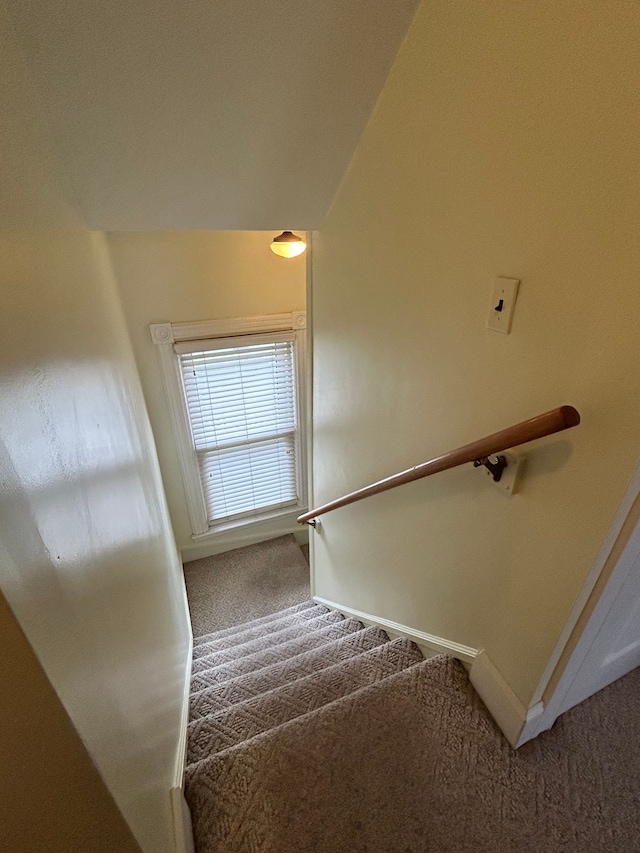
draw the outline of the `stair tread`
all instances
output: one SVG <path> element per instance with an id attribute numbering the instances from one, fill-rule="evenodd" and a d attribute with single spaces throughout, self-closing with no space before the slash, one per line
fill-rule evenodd
<path id="1" fill-rule="evenodd" d="M 191 691 L 195 692 L 217 683 L 231 679 L 243 674 L 258 670 L 287 658 L 318 647 L 332 639 L 336 639 L 362 630 L 362 624 L 355 619 L 344 619 L 305 633 L 301 636 L 232 661 L 228 661 L 195 674 L 191 681 Z"/>
<path id="2" fill-rule="evenodd" d="M 188 762 L 192 763 L 278 726 L 289 720 L 301 716 L 371 684 L 378 682 L 423 660 L 423 655 L 415 644 L 402 637 L 314 673 L 223 710 L 189 723 L 189 745 Z"/>
<path id="3" fill-rule="evenodd" d="M 408 771 L 413 765 L 412 754 L 419 751 L 427 765 L 437 768 L 437 756 L 430 760 L 430 728 L 437 726 L 443 704 L 441 695 L 455 695 L 456 683 L 467 679 L 461 666 L 445 655 L 415 663 L 410 667 L 194 763 L 187 767 L 185 793 L 192 812 L 196 847 L 203 850 L 223 850 L 227 853 L 265 849 L 265 839 L 278 839 L 269 850 L 344 850 L 341 826 L 325 819 L 327 814 L 335 813 L 346 799 L 353 802 L 356 813 L 359 798 L 366 797 L 377 819 L 350 828 L 350 836 L 361 841 L 357 849 L 396 849 L 388 835 L 404 818 L 388 810 L 415 798 L 417 782 Z M 415 849 L 423 849 L 430 813 L 427 807 L 422 818 L 426 827 L 420 826 Z M 390 783 L 402 793 L 394 798 L 387 796 Z"/>
<path id="4" fill-rule="evenodd" d="M 192 694 L 190 705 L 190 715 L 192 720 L 214 713 L 315 672 L 318 672 L 343 660 L 347 660 L 368 650 L 382 645 L 388 642 L 388 636 L 383 630 L 376 627 L 371 627 L 328 642 L 318 647 L 273 664 L 260 670 L 242 675 L 219 683 Z"/>
<path id="5" fill-rule="evenodd" d="M 211 651 L 194 660 L 192 666 L 192 675 L 228 661 L 232 661 L 264 649 L 281 644 L 290 639 L 301 636 L 321 626 L 343 621 L 342 615 L 332 611 L 318 615 L 308 620 L 303 620 L 289 624 L 277 631 L 249 639 L 243 643 L 226 648 L 215 648 Z"/>
<path id="6" fill-rule="evenodd" d="M 260 624 L 251 626 L 245 630 L 239 631 L 231 636 L 208 640 L 199 644 L 194 649 L 193 655 L 194 660 L 220 649 L 227 649 L 241 645 L 255 638 L 268 636 L 270 634 L 277 632 L 290 625 L 300 625 L 320 615 L 326 615 L 332 611 L 322 605 L 317 604 L 312 607 L 306 608 Z"/>
<path id="7" fill-rule="evenodd" d="M 237 633 L 258 625 L 263 625 L 275 619 L 281 618 L 286 615 L 302 611 L 309 608 L 319 606 L 311 599 L 306 601 L 275 612 L 237 625 L 200 635 L 194 639 L 194 648 L 205 642 L 219 638 L 230 637 Z"/>

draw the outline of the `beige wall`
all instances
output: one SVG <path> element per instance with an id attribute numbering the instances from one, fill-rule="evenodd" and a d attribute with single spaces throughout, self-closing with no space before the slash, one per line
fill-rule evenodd
<path id="1" fill-rule="evenodd" d="M 0 780 L 0 796 L 2 800 L 2 836 L 4 849 L 13 853 L 51 853 L 55 850 L 67 853 L 140 853 L 140 849 L 100 777 L 77 733 L 2 595 L 0 593 L 0 633 L 3 651 L 0 657 L 0 728 L 2 732 L 2 774 Z"/>
<path id="2" fill-rule="evenodd" d="M 109 791 L 145 853 L 168 853 L 175 845 L 168 791 L 175 783 L 185 682 L 188 677 L 190 632 L 181 569 L 171 531 L 152 436 L 103 235 L 88 232 L 69 201 L 73 196 L 51 149 L 18 52 L 0 4 L 1 53 L 0 88 L 2 182 L 0 224 L 0 587 L 25 637 L 5 610 L 0 619 L 3 660 L 14 682 L 3 680 L 3 723 L 0 736 L 3 776 L 12 786 L 1 804 L 11 810 L 12 831 L 21 824 L 23 850 L 135 849 Z M 46 827 L 40 819 L 55 809 L 57 814 Z"/>
<path id="3" fill-rule="evenodd" d="M 182 480 L 156 348 L 151 341 L 148 326 L 152 323 L 234 318 L 305 309 L 305 255 L 292 259 L 280 259 L 269 250 L 269 244 L 277 232 L 168 232 L 109 234 L 109 246 L 155 438 L 177 544 L 186 558 L 192 559 L 228 546 L 216 543 L 195 547 L 192 539 Z M 280 529 L 269 525 L 267 531 Z"/>
<path id="4" fill-rule="evenodd" d="M 637 462 L 640 445 L 639 319 L 640 211 L 638 110 L 640 20 L 635 2 L 581 3 L 570 0 L 519 3 L 503 0 L 426 0 L 417 16 L 331 212 L 316 241 L 314 259 L 314 472 L 316 504 L 563 403 L 576 405 L 584 418 L 577 430 L 524 447 L 529 460 L 519 494 L 508 500 L 471 466 L 432 477 L 327 516 L 315 541 L 316 592 L 321 596 L 487 652 L 520 699 L 527 705 Z M 522 280 L 511 336 L 485 330 L 494 276 L 513 276 Z"/>

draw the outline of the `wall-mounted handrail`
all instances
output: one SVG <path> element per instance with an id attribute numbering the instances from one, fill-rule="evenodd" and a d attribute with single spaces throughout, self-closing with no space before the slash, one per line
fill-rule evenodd
<path id="1" fill-rule="evenodd" d="M 449 452 L 443 455 L 355 491 L 307 512 L 297 518 L 298 523 L 305 523 L 325 513 L 427 476 L 480 459 L 494 455 L 509 448 L 576 426 L 580 423 L 580 415 L 574 407 L 565 405 L 534 417 L 508 428 Z"/>

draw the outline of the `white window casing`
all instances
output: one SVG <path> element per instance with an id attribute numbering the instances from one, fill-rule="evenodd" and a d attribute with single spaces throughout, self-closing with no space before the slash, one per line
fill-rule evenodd
<path id="1" fill-rule="evenodd" d="M 243 319 L 173 324 L 151 324 L 151 338 L 158 348 L 182 472 L 194 539 L 264 520 L 302 513 L 307 506 L 305 397 L 306 315 L 305 311 Z"/>

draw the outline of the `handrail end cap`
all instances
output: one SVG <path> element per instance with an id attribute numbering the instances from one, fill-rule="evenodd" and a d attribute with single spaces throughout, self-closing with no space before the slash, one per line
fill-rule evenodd
<path id="1" fill-rule="evenodd" d="M 561 409 L 563 420 L 566 427 L 572 427 L 577 425 L 580 423 L 581 419 L 579 412 L 573 406 L 567 405 L 563 405 Z"/>

